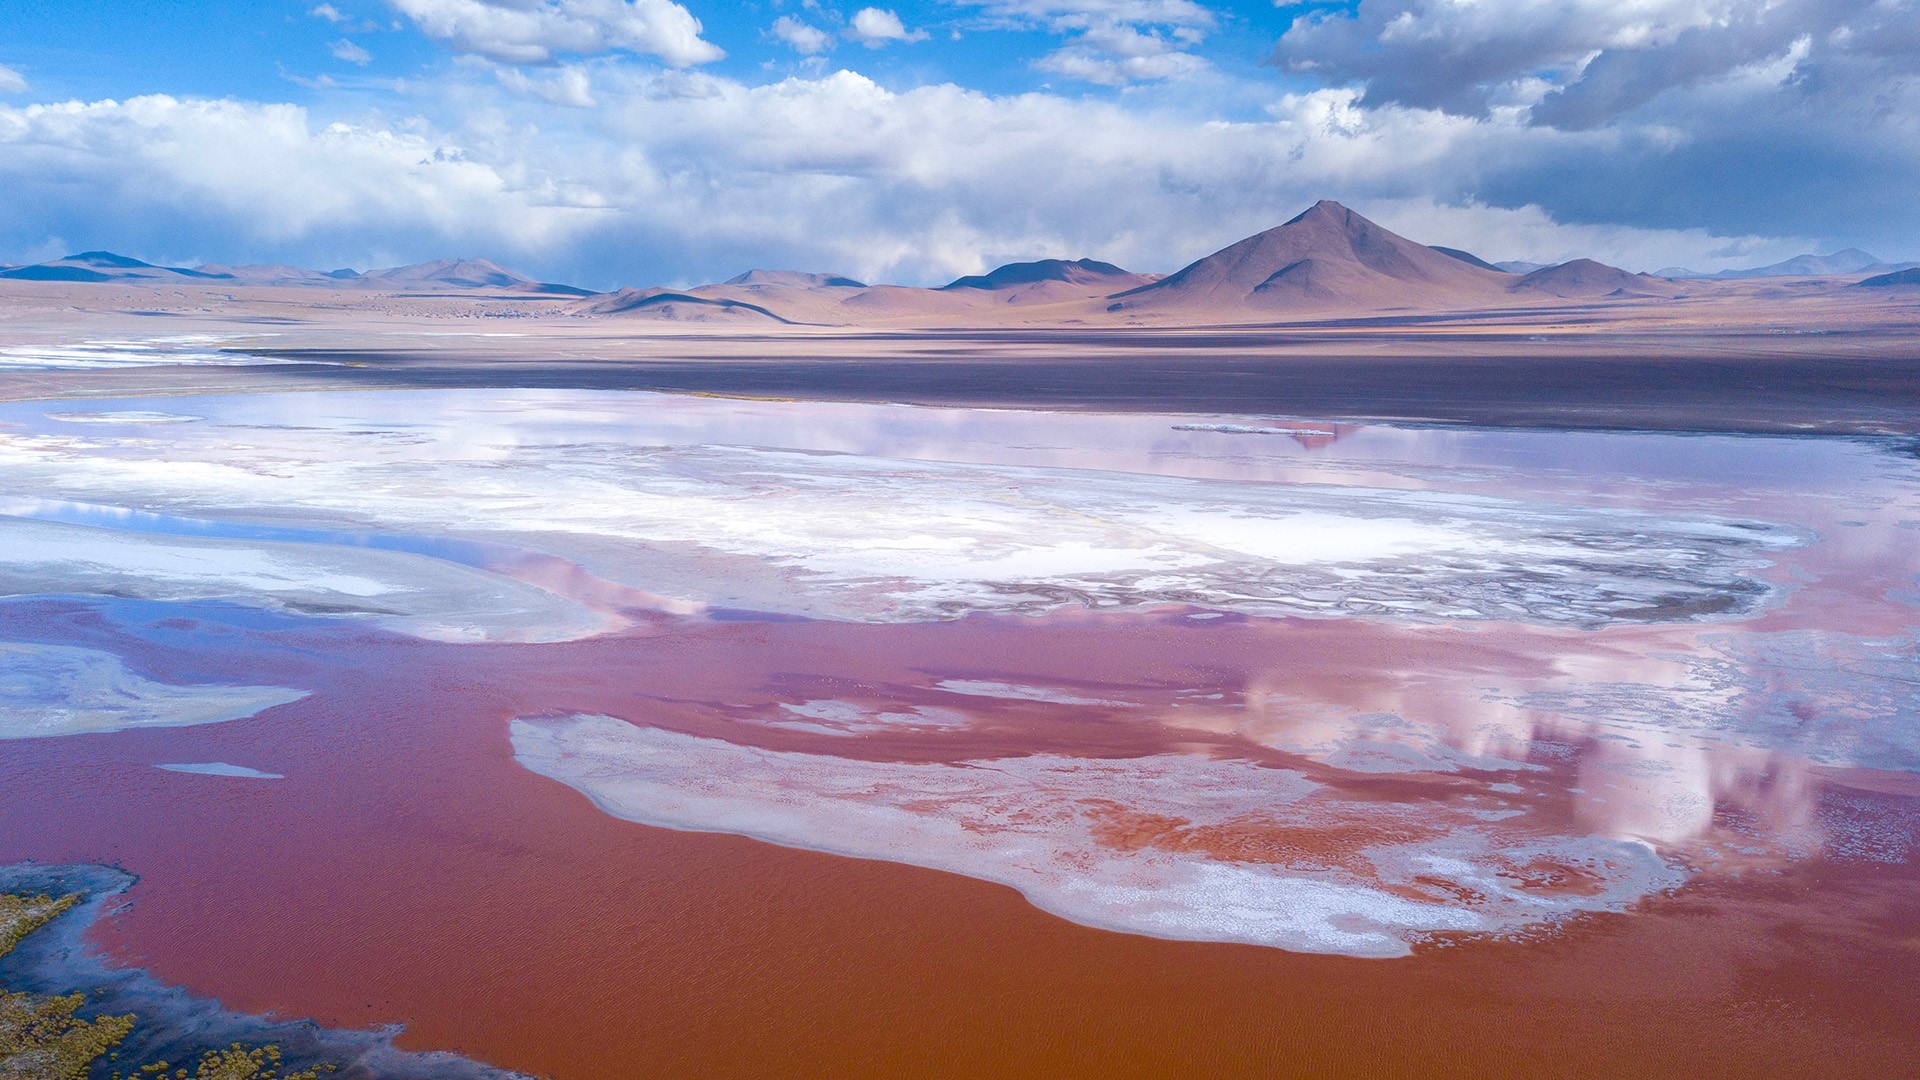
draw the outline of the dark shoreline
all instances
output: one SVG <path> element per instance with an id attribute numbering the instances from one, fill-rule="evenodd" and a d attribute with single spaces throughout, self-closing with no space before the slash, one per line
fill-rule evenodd
<path id="1" fill-rule="evenodd" d="M 103 1057 L 91 1071 L 95 1079 L 137 1070 L 141 1064 L 163 1060 L 190 1068 L 202 1052 L 238 1042 L 251 1046 L 276 1045 L 283 1055 L 283 1072 L 332 1063 L 334 1080 L 522 1080 L 526 1078 L 448 1053 L 420 1053 L 398 1050 L 391 1044 L 399 1029 L 364 1031 L 326 1029 L 308 1021 L 289 1021 L 231 1012 L 212 999 L 194 997 L 182 988 L 165 986 L 143 969 L 109 967 L 103 957 L 85 941 L 86 930 L 98 919 L 127 901 L 123 895 L 139 879 L 129 872 L 109 866 L 22 864 L 0 867 L 0 891 L 52 895 L 84 893 L 82 903 L 25 937 L 10 955 L 0 959 L 0 987 L 39 994 L 87 994 L 82 1016 L 134 1013 L 136 1018 L 131 1033 L 114 1050 L 118 1060 Z"/>
<path id="2" fill-rule="evenodd" d="M 307 362 L 253 367 L 189 367 L 0 373 L 0 400 L 165 396 L 179 394 L 411 388 L 595 389 L 934 406 L 1277 417 L 1317 420 L 1520 428 L 1786 435 L 1920 436 L 1920 339 L 1909 355 L 1871 357 L 1834 355 L 1358 355 L 1299 350 L 1225 335 L 1168 348 L 1161 335 L 1143 336 L 1124 346 L 1110 336 L 1091 342 L 1068 336 L 1050 342 L 1023 335 L 1009 352 L 1009 338 L 964 339 L 942 336 L 870 339 L 650 338 L 653 354 L 583 358 L 583 341 L 528 339 L 517 347 L 554 355 L 533 361 L 503 345 L 452 352 L 442 349 L 289 348 L 259 351 L 258 355 Z"/>

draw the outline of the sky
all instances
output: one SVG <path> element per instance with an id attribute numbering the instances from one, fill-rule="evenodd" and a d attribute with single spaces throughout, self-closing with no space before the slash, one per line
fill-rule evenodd
<path id="1" fill-rule="evenodd" d="M 1681 265 L 1706 272 L 1857 245 L 1887 260 L 1920 259 L 1920 0 L 1361 0 L 1326 4 L 1183 0 L 762 0 L 737 4 L 698 0 L 7 0 L 0 13 L 0 263 L 25 263 L 100 248 L 172 265 L 266 263 L 365 269 L 445 257 L 487 257 L 541 278 L 592 286 L 707 283 L 755 267 L 824 271 L 906 284 L 934 284 L 1018 259 L 1095 257 L 1141 271 L 1168 271 L 1331 197 L 1418 241 L 1460 247 L 1492 260 L 1590 257 L 1641 271 Z"/>

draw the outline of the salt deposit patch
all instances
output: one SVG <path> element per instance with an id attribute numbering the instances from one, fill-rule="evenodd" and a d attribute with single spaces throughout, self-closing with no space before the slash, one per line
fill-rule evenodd
<path id="1" fill-rule="evenodd" d="M 223 777 L 272 780 L 284 779 L 284 775 L 267 772 L 223 762 L 210 762 L 208 763 L 178 763 L 156 764 L 156 768 L 172 772 Z"/>
<path id="2" fill-rule="evenodd" d="M 877 732 L 950 730 L 965 727 L 969 721 L 965 715 L 954 710 L 928 706 L 914 706 L 902 709 L 886 710 L 840 700 L 815 700 L 798 703 L 779 703 L 779 715 L 760 721 L 767 727 L 837 736 L 852 736 Z"/>
<path id="3" fill-rule="evenodd" d="M 306 696 L 306 691 L 277 687 L 229 685 L 174 685 L 153 681 L 128 670 L 117 656 L 100 650 L 27 643 L 0 643 L 0 740 L 120 731 L 131 728 L 189 726 L 241 719 Z"/>
<path id="4" fill-rule="evenodd" d="M 1305 437 L 1327 437 L 1330 433 L 1324 429 L 1295 428 L 1222 423 L 1182 423 L 1172 425 L 1172 430 L 1187 432 L 1203 432 L 1225 434 L 1268 435 L 1281 435 Z"/>
<path id="5" fill-rule="evenodd" d="M 1518 818 L 1499 822 L 1443 802 L 1404 804 L 1348 799 L 1296 772 L 1179 753 L 1124 759 L 1080 759 L 1048 754 L 944 764 L 878 762 L 764 749 L 645 727 L 601 715 L 518 719 L 511 727 L 516 760 L 533 771 L 576 788 L 614 817 L 664 827 L 740 834 L 778 844 L 929 867 L 1010 885 L 1044 910 L 1087 925 L 1177 939 L 1238 942 L 1366 957 L 1398 956 L 1436 932 L 1511 933 L 1589 911 L 1618 910 L 1683 880 L 1645 845 L 1528 831 Z"/>
<path id="6" fill-rule="evenodd" d="M 601 428 L 568 442 L 528 439 L 510 405 L 449 419 L 368 421 L 318 410 L 307 424 L 227 426 L 220 421 L 124 434 L 100 424 L 83 434 L 0 431 L 0 491 L 216 518 L 235 515 L 486 540 L 548 551 L 611 581 L 716 606 L 866 621 L 920 621 L 983 611 L 1036 613 L 1067 604 L 1116 609 L 1173 602 L 1252 614 L 1426 620 L 1489 619 L 1588 626 L 1615 620 L 1666 621 L 1737 615 L 1764 604 L 1770 589 L 1753 573 L 1806 537 L 1783 526 L 1713 517 L 1343 485 L 1211 480 L 1109 471 L 1052 469 L 790 451 L 714 443 L 635 444 Z"/>
<path id="7" fill-rule="evenodd" d="M 489 573 L 410 553 L 307 544 L 149 536 L 113 530 L 0 516 L 0 595 L 108 595 L 167 601 L 225 600 L 310 615 L 367 619 L 411 636 L 450 641 L 551 641 L 587 636 L 605 628 L 605 619 L 548 592 Z"/>
<path id="8" fill-rule="evenodd" d="M 120 340 L 90 340 L 0 347 L 0 370 L 63 370 L 108 369 L 166 365 L 226 366 L 259 366 L 302 362 L 218 349 L 237 340 L 228 336 L 195 334 Z"/>
<path id="9" fill-rule="evenodd" d="M 45 413 L 46 418 L 65 423 L 91 423 L 137 425 L 165 425 L 198 422 L 207 418 L 200 416 L 156 411 L 134 410 L 114 410 L 93 412 L 77 411 Z"/>
<path id="10" fill-rule="evenodd" d="M 1029 701 L 1075 706 L 1092 706 L 1126 708 L 1137 707 L 1138 703 L 1120 700 L 1082 696 L 1055 688 L 1030 686 L 986 680 L 964 680 L 948 679 L 935 684 L 938 689 L 961 695 Z"/>

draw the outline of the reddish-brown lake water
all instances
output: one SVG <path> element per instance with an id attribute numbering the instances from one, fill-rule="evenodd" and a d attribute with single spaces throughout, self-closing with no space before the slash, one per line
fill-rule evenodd
<path id="1" fill-rule="evenodd" d="M 1019 499 L 1126 474 L 1249 486 L 1297 485 L 1315 515 L 1342 486 L 1506 500 L 1541 538 L 1591 555 L 1540 554 L 1454 504 L 1424 504 L 1408 521 L 1453 514 L 1480 564 L 1390 550 L 1341 586 L 1377 609 L 1293 612 L 1298 581 L 1251 599 L 1204 592 L 1235 575 L 1168 554 L 1144 576 L 1192 573 L 1192 601 L 1125 595 L 1145 578 L 1086 572 L 1069 597 L 1055 562 L 1018 564 L 1062 593 L 1044 607 L 980 600 L 1010 592 L 942 566 L 855 572 L 820 556 L 793 583 L 814 608 L 761 614 L 707 602 L 683 561 L 647 581 L 608 547 L 694 543 L 684 538 L 478 538 L 514 548 L 432 549 L 476 533 L 380 517 L 380 505 L 260 500 L 214 532 L 236 543 L 343 545 L 346 526 L 411 538 L 402 550 L 504 572 L 612 619 L 606 632 L 454 641 L 244 596 L 19 595 L 0 601 L 0 641 L 100 651 L 154 684 L 288 686 L 308 695 L 243 720 L 0 741 L 0 862 L 113 862 L 142 879 L 92 937 L 111 958 L 239 1009 L 357 1028 L 403 1023 L 400 1043 L 548 1076 L 1897 1076 L 1920 1060 L 1920 664 L 1915 664 L 1916 464 L 1892 447 L 1819 441 L 1327 429 L 1326 437 L 1199 431 L 1179 452 L 1127 453 L 1115 418 L 979 418 L 970 445 L 823 447 L 874 414 L 839 406 L 810 425 L 770 406 L 673 405 L 716 412 L 675 445 L 738 435 L 764 409 L 812 435 L 768 440 L 789 449 L 884 456 L 899 474 L 939 463 L 1087 471 L 1087 475 L 994 474 Z M 16 460 L 16 512 L 47 523 L 83 504 L 221 520 L 171 487 L 139 499 L 127 475 L 55 483 L 136 448 L 117 435 Z M 1228 867 L 1341 890 L 1328 938 L 1208 911 L 1205 893 L 1157 923 L 1139 915 L 1194 868 Z M 299 476 L 308 453 L 235 425 L 163 451 L 193 461 L 245 439 L 254 477 Z M 1251 542 L 1212 510 L 1151 489 L 1155 528 L 1245 550 Z M 646 744 L 531 743 L 579 717 L 612 717 Z M 1314 517 L 1359 552 L 1382 533 L 1433 544 L 1369 509 L 1359 529 Z M 740 532 L 695 554 L 718 581 L 753 557 Z M 1529 580 L 1540 596 L 1501 614 L 1476 577 Z M 1552 576 L 1586 558 L 1612 591 L 1593 596 Z M 269 772 L 274 780 L 155 769 L 196 761 Z M 778 486 L 817 493 L 829 481 L 784 461 Z M 1101 512 L 1121 521 L 1149 496 L 1109 489 Z M 685 459 L 673 481 L 708 477 L 714 461 Z M 429 477 L 417 498 L 446 499 L 460 484 Z M 794 544 L 829 553 L 849 540 L 796 534 Z M 850 589 L 874 618 L 827 610 Z M 18 440 L 48 438 L 48 424 L 15 417 Z M 181 404 L 208 416 L 269 405 Z M 145 519 L 121 528 L 151 536 L 177 526 Z M 929 617 L 915 588 L 954 608 Z M 822 512 L 861 510 L 841 493 Z"/>

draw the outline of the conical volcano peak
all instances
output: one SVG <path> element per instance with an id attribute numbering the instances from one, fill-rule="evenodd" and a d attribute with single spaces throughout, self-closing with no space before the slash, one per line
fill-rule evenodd
<path id="1" fill-rule="evenodd" d="M 1322 200 L 1287 222 L 1224 248 L 1157 283 L 1115 297 L 1136 305 L 1171 305 L 1189 308 L 1329 309 L 1419 306 L 1457 307 L 1502 289 L 1505 275 L 1473 265 L 1402 238 L 1334 200 Z"/>
<path id="2" fill-rule="evenodd" d="M 1333 200 L 1323 199 L 1277 228 L 1306 224 L 1322 223 L 1344 229 L 1359 227 L 1379 229 L 1378 225 L 1339 202 Z"/>

